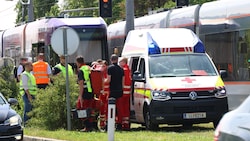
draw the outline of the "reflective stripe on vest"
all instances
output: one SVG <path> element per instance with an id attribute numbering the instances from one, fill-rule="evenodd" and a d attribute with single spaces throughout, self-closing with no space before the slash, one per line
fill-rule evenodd
<path id="1" fill-rule="evenodd" d="M 28 77 L 28 89 L 30 94 L 32 95 L 36 95 L 37 93 L 37 89 L 36 80 L 34 76 L 35 75 L 33 75 L 30 73 L 26 71 L 25 71 L 21 74 L 20 85 L 19 91 L 22 96 L 24 93 L 25 93 L 23 85 L 22 78 L 23 75 L 27 75 Z"/>
<path id="2" fill-rule="evenodd" d="M 90 72 L 91 72 L 89 67 L 85 65 L 81 67 L 80 70 L 82 70 L 84 75 L 84 88 L 87 88 L 88 90 L 88 92 L 92 92 L 92 89 L 90 79 Z"/>
<path id="3" fill-rule="evenodd" d="M 62 73 L 65 78 L 66 75 L 66 67 L 60 64 L 57 64 L 55 67 L 61 70 Z M 68 64 L 68 74 L 69 76 L 73 76 L 73 71 L 72 66 Z"/>
<path id="4" fill-rule="evenodd" d="M 103 89 L 103 93 L 109 95 L 109 94 L 110 88 L 109 90 L 110 86 L 109 83 L 104 83 Z M 107 78 L 107 75 L 109 74 L 105 73 L 104 74 L 104 78 Z"/>
<path id="5" fill-rule="evenodd" d="M 48 84 L 50 80 L 49 81 L 49 76 L 47 71 L 48 63 L 42 61 L 38 61 L 38 62 L 33 63 L 33 73 L 36 79 L 36 84 Z"/>

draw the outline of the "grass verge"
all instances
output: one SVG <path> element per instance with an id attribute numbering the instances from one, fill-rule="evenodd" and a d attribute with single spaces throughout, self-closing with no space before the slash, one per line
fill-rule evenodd
<path id="1" fill-rule="evenodd" d="M 210 124 L 203 124 L 193 125 L 193 127 L 187 128 L 185 128 L 181 126 L 160 126 L 159 130 L 155 131 L 149 131 L 145 130 L 145 128 L 137 124 L 132 124 L 132 128 L 131 131 L 127 131 L 115 132 L 114 139 L 116 141 L 171 141 L 211 141 L 213 140 L 213 136 L 214 130 L 212 123 L 208 123 Z M 25 128 L 24 130 L 24 134 L 29 136 L 33 136 L 49 138 L 64 140 L 71 141 L 108 141 L 108 133 L 106 132 L 89 132 L 69 131 L 63 129 L 55 131 L 50 131 L 33 128 Z"/>

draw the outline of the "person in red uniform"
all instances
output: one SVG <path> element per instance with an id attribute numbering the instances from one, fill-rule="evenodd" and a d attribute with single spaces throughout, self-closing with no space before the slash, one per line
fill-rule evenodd
<path id="1" fill-rule="evenodd" d="M 108 106 L 109 89 L 109 83 L 103 83 L 103 91 L 101 95 L 100 94 L 99 98 L 101 101 L 101 105 L 99 113 L 100 119 L 100 129 L 102 130 L 106 130 L 107 122 Z M 107 72 L 108 62 L 104 60 L 103 63 L 103 65 L 101 70 L 103 75 L 103 79 L 106 79 L 108 75 Z"/>
<path id="2" fill-rule="evenodd" d="M 122 103 L 123 107 L 122 105 L 123 110 L 120 111 L 124 112 L 122 114 L 122 130 L 130 130 L 130 124 L 129 120 L 130 116 L 130 102 L 131 86 L 132 81 L 131 76 L 131 72 L 129 66 L 127 65 L 128 59 L 124 57 L 119 61 L 119 65 L 123 68 L 124 72 L 124 83 L 123 90 Z"/>
<path id="3" fill-rule="evenodd" d="M 78 68 L 79 68 L 78 73 L 78 83 L 80 88 L 78 100 L 76 108 L 80 110 L 90 109 L 91 113 L 90 117 L 87 117 L 84 122 L 85 126 L 85 127 L 82 131 L 86 132 L 94 130 L 93 129 L 93 121 L 94 117 L 93 113 L 94 97 L 92 90 L 90 78 L 90 67 L 84 63 L 84 59 L 82 56 L 78 56 L 76 59 L 76 63 Z"/>
<path id="4" fill-rule="evenodd" d="M 94 105 L 93 105 L 95 117 L 93 121 L 93 127 L 95 130 L 99 130 L 98 127 L 98 117 L 100 113 L 101 104 L 100 97 L 102 92 L 103 86 L 103 71 L 102 73 L 103 60 L 99 59 L 98 60 L 93 62 L 91 66 L 91 73 L 90 78 L 91 76 L 91 81 L 94 97 Z"/>

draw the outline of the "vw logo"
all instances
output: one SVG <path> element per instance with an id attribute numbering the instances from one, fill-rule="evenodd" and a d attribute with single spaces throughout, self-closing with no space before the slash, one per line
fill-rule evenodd
<path id="1" fill-rule="evenodd" d="M 197 93 L 193 91 L 191 92 L 190 92 L 189 96 L 191 100 L 196 100 L 197 98 Z"/>

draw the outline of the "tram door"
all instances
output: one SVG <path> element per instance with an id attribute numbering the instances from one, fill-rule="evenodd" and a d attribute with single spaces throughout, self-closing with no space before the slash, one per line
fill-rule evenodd
<path id="1" fill-rule="evenodd" d="M 33 62 L 37 61 L 37 57 L 39 53 L 44 53 L 45 57 L 46 62 L 48 58 L 46 54 L 47 54 L 46 47 L 45 49 L 44 42 L 38 42 L 40 43 L 32 44 L 32 62 Z"/>

